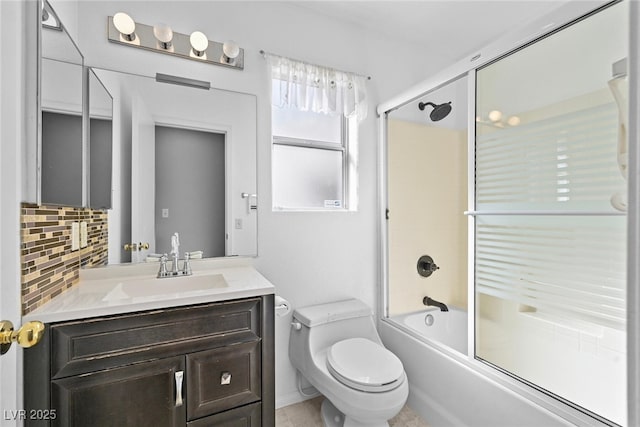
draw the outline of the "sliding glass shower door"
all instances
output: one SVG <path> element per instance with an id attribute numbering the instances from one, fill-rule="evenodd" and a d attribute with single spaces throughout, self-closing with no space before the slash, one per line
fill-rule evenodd
<path id="1" fill-rule="evenodd" d="M 476 88 L 475 207 L 475 357 L 603 420 L 623 425 L 626 421 L 626 297 L 626 181 L 627 149 L 626 58 L 628 54 L 628 3 L 618 3 L 477 70 Z"/>

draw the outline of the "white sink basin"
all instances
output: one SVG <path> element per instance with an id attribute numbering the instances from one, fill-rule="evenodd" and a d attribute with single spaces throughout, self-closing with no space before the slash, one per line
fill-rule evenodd
<path id="1" fill-rule="evenodd" d="M 226 287 L 228 286 L 222 274 L 210 274 L 206 275 L 197 275 L 166 278 L 148 278 L 125 280 L 117 282 L 111 291 L 106 294 L 102 301 L 112 301 L 135 298 L 151 298 L 156 296 L 174 294 L 184 294 Z"/>

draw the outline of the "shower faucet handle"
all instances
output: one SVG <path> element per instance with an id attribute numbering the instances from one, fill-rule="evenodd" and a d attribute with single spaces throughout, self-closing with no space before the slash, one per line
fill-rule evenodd
<path id="1" fill-rule="evenodd" d="M 424 277 L 428 277 L 434 272 L 441 267 L 437 266 L 432 257 L 427 255 L 422 255 L 419 259 L 417 263 L 417 268 L 418 274 Z"/>

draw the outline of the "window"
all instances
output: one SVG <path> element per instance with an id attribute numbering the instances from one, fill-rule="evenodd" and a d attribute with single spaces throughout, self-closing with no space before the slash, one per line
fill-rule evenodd
<path id="1" fill-rule="evenodd" d="M 273 208 L 277 210 L 298 209 L 350 209 L 348 201 L 349 167 L 350 162 L 349 143 L 349 128 L 352 120 L 346 118 L 342 115 L 331 115 L 288 108 L 273 107 L 272 114 L 273 145 L 272 152 Z"/>
<path id="2" fill-rule="evenodd" d="M 271 68 L 272 88 L 272 128 L 273 132 L 272 157 L 272 200 L 274 210 L 356 210 L 355 191 L 357 124 L 367 116 L 366 89 L 366 77 L 270 54 L 265 54 Z"/>

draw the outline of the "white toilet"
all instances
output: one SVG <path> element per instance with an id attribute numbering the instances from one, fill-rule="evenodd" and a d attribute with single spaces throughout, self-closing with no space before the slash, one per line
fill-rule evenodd
<path id="1" fill-rule="evenodd" d="M 384 348 L 375 327 L 371 309 L 359 300 L 352 299 L 331 303 L 304 307 L 294 311 L 289 347 L 289 356 L 294 367 L 326 398 L 322 405 L 322 417 L 324 425 L 349 427 L 356 426 L 388 426 L 387 421 L 399 413 L 408 398 L 408 383 L 402 363 L 394 354 Z"/>

